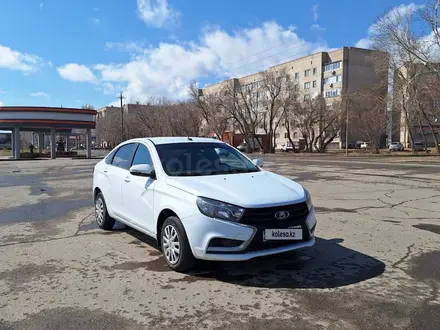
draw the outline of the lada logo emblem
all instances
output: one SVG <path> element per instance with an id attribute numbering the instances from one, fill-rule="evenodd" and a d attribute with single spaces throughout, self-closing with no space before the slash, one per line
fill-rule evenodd
<path id="1" fill-rule="evenodd" d="M 275 218 L 281 220 L 288 218 L 290 214 L 288 211 L 280 211 L 276 213 L 275 214 Z"/>

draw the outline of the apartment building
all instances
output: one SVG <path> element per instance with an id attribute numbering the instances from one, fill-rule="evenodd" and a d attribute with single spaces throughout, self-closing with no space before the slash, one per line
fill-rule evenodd
<path id="1" fill-rule="evenodd" d="M 428 65 L 421 63 L 405 63 L 394 76 L 394 82 L 393 109 L 390 120 L 392 127 L 393 142 L 400 142 L 406 147 L 411 147 L 410 131 L 413 138 L 414 142 L 426 143 L 428 148 L 435 146 L 435 142 L 431 130 L 435 132 L 438 140 L 440 140 L 440 90 L 438 77 L 432 70 L 433 67 L 440 71 L 440 63 L 431 63 Z M 428 119 L 424 118 L 420 110 L 416 108 L 416 103 L 410 101 L 415 99 L 415 94 L 417 94 L 418 106 L 422 107 Z M 405 119 L 408 113 L 408 120 Z M 403 106 L 403 101 L 407 105 Z M 407 112 L 404 111 L 406 106 Z"/>
<path id="2" fill-rule="evenodd" d="M 357 91 L 386 81 L 387 77 L 383 75 L 379 75 L 375 69 L 375 58 L 382 53 L 376 51 L 351 47 L 344 47 L 328 52 L 320 52 L 270 67 L 267 71 L 285 71 L 298 87 L 300 100 L 307 100 L 322 95 L 330 109 L 334 102 L 343 102 L 343 94 L 355 95 Z M 256 94 L 261 87 L 261 82 L 264 76 L 264 72 L 260 72 L 243 77 L 234 78 L 205 87 L 199 91 L 199 95 L 219 94 L 226 85 L 232 82 L 236 88 L 246 88 L 255 89 Z M 345 148 L 345 127 L 341 127 L 338 135 L 327 148 Z M 285 143 L 288 139 L 286 127 L 280 126 L 275 135 L 278 147 Z M 349 130 L 348 139 L 349 145 L 355 143 L 359 138 L 358 132 Z M 301 132 L 294 130 L 291 134 L 294 142 L 301 144 L 302 137 Z M 263 127 L 259 127 L 257 133 L 264 133 Z M 387 91 L 384 89 L 384 98 Z M 387 56 L 384 52 L 382 56 Z"/>

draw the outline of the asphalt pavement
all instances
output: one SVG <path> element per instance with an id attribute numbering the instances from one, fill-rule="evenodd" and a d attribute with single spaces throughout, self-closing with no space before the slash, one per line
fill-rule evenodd
<path id="1" fill-rule="evenodd" d="M 398 164 L 381 160 L 318 158 L 314 159 L 294 157 L 290 155 L 257 155 L 265 161 L 265 169 L 285 175 L 303 184 L 311 193 L 318 214 L 317 241 L 312 249 L 238 263 L 200 262 L 196 271 L 185 274 L 170 272 L 151 238 L 120 225 L 110 233 L 99 230 L 94 222 L 91 195 L 93 166 L 98 160 L 71 160 L 67 159 L 11 162 L 0 162 L 0 329 L 85 329 L 371 329 L 437 329 L 440 322 L 440 220 L 440 168 L 438 164 L 416 163 Z"/>

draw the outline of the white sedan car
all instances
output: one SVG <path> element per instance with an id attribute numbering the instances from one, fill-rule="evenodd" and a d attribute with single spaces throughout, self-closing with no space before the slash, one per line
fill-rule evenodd
<path id="1" fill-rule="evenodd" d="M 310 247 L 315 243 L 314 235 L 316 224 L 315 214 L 310 195 L 301 185 L 288 178 L 263 170 L 261 160 L 252 161 L 234 148 L 218 140 L 203 138 L 145 138 L 129 140 L 120 144 L 95 166 L 93 184 L 96 220 L 101 229 L 111 230 L 116 220 L 153 237 L 161 248 L 167 263 L 172 270 L 183 271 L 192 267 L 195 259 L 226 261 L 238 261 Z"/>

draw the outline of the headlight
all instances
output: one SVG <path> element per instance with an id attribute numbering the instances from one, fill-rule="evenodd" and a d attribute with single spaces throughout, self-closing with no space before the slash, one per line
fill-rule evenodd
<path id="1" fill-rule="evenodd" d="M 304 188 L 306 195 L 306 203 L 309 210 L 313 207 L 312 199 L 310 194 L 308 190 Z"/>
<path id="2" fill-rule="evenodd" d="M 203 197 L 198 197 L 197 201 L 197 205 L 201 213 L 209 217 L 226 220 L 238 222 L 241 218 L 244 212 L 244 209 L 236 206 L 218 201 Z"/>

